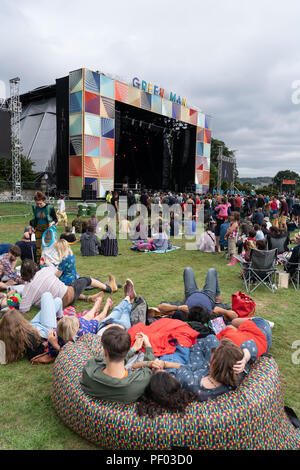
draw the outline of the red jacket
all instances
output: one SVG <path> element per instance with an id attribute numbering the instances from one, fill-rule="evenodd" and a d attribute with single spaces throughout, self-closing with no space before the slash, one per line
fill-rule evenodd
<path id="1" fill-rule="evenodd" d="M 158 357 L 167 354 L 174 354 L 176 347 L 172 343 L 171 345 L 169 340 L 176 339 L 179 345 L 185 347 L 190 347 L 196 343 L 196 338 L 198 337 L 199 333 L 191 328 L 189 325 L 180 320 L 167 318 L 163 318 L 154 322 L 148 326 L 142 323 L 138 323 L 129 329 L 128 332 L 131 338 L 131 346 L 134 344 L 136 334 L 142 332 L 148 336 L 154 352 L 154 356 Z"/>
<path id="2" fill-rule="evenodd" d="M 226 338 L 230 339 L 233 343 L 239 346 L 245 341 L 252 340 L 255 342 L 258 349 L 257 357 L 261 356 L 262 354 L 267 352 L 267 340 L 265 335 L 261 329 L 257 327 L 255 323 L 250 320 L 242 323 L 237 330 L 230 327 L 226 328 L 216 335 L 219 340 Z"/>

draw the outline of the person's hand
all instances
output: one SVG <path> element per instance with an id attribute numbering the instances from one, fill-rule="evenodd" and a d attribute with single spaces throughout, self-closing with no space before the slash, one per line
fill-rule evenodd
<path id="1" fill-rule="evenodd" d="M 58 342 L 57 331 L 56 333 L 55 329 L 51 329 L 48 334 L 48 336 L 47 338 L 49 342 L 54 348 L 58 349 L 60 348 Z"/>
<path id="2" fill-rule="evenodd" d="M 154 359 L 156 360 L 150 361 L 149 366 L 154 370 L 159 370 L 164 369 L 164 361 L 158 359 Z"/>
<path id="3" fill-rule="evenodd" d="M 243 352 L 244 352 L 244 356 L 242 360 L 238 361 L 234 364 L 233 369 L 234 373 L 239 374 L 243 372 L 247 363 L 250 358 L 250 352 L 246 349 L 244 349 Z"/>
<path id="4" fill-rule="evenodd" d="M 12 290 L 8 292 L 7 295 L 8 296 L 13 295 L 17 292 L 13 290 Z"/>
<path id="5" fill-rule="evenodd" d="M 152 346 L 148 337 L 148 336 L 143 333 L 139 333 L 143 339 L 143 345 L 145 348 L 149 347 L 153 347 Z"/>
<path id="6" fill-rule="evenodd" d="M 134 347 L 135 351 L 139 351 L 142 348 L 144 340 L 142 336 L 141 337 L 141 333 L 138 333 L 135 338 L 135 341 L 132 347 L 133 349 Z"/>

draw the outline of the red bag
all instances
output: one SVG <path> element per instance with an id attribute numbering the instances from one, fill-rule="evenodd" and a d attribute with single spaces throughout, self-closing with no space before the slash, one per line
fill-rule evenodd
<path id="1" fill-rule="evenodd" d="M 255 303 L 253 299 L 252 299 L 246 294 L 240 291 L 233 294 L 232 295 L 232 310 L 236 312 L 238 316 L 242 318 L 252 316 L 255 312 Z"/>

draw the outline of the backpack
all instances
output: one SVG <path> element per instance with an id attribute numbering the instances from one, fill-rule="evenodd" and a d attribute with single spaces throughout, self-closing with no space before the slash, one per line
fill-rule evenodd
<path id="1" fill-rule="evenodd" d="M 136 297 L 133 302 L 131 310 L 130 317 L 131 324 L 132 326 L 140 322 L 147 324 L 148 322 L 148 305 L 144 298 L 142 297 Z"/>

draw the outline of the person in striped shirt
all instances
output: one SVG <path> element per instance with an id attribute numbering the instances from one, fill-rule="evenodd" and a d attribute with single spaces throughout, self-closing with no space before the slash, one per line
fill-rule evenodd
<path id="1" fill-rule="evenodd" d="M 43 293 L 50 292 L 54 298 L 62 298 L 63 308 L 72 304 L 77 300 L 84 300 L 90 302 L 94 302 L 98 295 L 85 296 L 83 293 L 86 288 L 90 286 L 97 288 L 107 293 L 117 292 L 117 287 L 114 276 L 109 275 L 109 281 L 106 285 L 100 281 L 87 276 L 76 279 L 70 286 L 66 286 L 56 275 L 57 269 L 51 266 L 38 270 L 37 265 L 31 260 L 25 259 L 22 264 L 21 271 L 22 278 L 26 283 L 22 292 L 22 300 L 19 309 L 21 313 L 25 313 L 29 311 L 32 305 L 39 307 Z"/>

